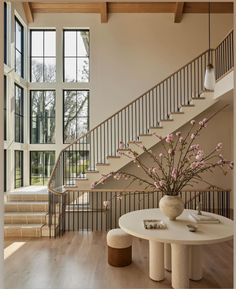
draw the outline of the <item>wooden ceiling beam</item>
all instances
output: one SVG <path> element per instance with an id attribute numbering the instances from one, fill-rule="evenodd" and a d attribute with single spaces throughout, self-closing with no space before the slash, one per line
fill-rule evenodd
<path id="1" fill-rule="evenodd" d="M 100 10 L 101 18 L 101 23 L 107 23 L 108 21 L 108 6 L 107 2 L 103 2 L 105 3 L 101 3 L 101 12 Z"/>
<path id="2" fill-rule="evenodd" d="M 122 2 L 88 3 L 66 3 L 60 2 L 56 3 L 40 2 L 30 2 L 32 3 L 24 2 L 31 8 L 32 14 L 35 13 L 97 13 L 101 15 L 101 21 L 105 23 L 108 21 L 108 13 L 175 13 L 175 21 L 181 21 L 181 17 L 183 16 L 183 13 L 208 13 L 208 3 L 206 2 L 140 2 Z M 233 2 L 211 2 L 211 13 L 233 13 Z"/>
<path id="3" fill-rule="evenodd" d="M 184 8 L 184 2 L 176 2 L 176 4 L 174 20 L 175 23 L 180 23 L 182 21 Z"/>
<path id="4" fill-rule="evenodd" d="M 23 7 L 26 19 L 28 23 L 32 23 L 34 21 L 33 14 L 31 7 L 31 3 L 27 2 L 23 2 Z"/>

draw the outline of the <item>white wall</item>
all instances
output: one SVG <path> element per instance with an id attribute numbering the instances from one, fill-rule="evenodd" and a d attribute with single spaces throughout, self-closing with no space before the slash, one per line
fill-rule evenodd
<path id="1" fill-rule="evenodd" d="M 91 128 L 98 124 L 144 92 L 208 48 L 207 23 L 207 15 L 195 14 L 185 14 L 183 21 L 179 24 L 173 23 L 173 14 L 111 14 L 109 18 L 109 22 L 104 24 L 100 24 L 100 15 L 92 14 L 36 14 L 34 22 L 30 27 L 55 27 L 61 32 L 63 28 L 70 27 L 87 27 L 90 29 L 91 57 L 91 82 L 87 85 L 90 89 L 90 120 Z M 211 45 L 216 46 L 232 27 L 233 16 L 229 15 L 212 15 L 212 34 L 213 40 Z"/>

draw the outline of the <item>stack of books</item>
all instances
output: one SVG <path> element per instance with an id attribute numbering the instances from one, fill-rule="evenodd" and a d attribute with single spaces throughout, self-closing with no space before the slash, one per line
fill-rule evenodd
<path id="1" fill-rule="evenodd" d="M 210 215 L 205 215 L 207 214 L 202 213 L 202 215 L 198 215 L 197 213 L 192 213 L 191 211 L 190 216 L 189 214 L 190 219 L 199 224 L 216 224 L 220 223 L 220 220 Z"/>

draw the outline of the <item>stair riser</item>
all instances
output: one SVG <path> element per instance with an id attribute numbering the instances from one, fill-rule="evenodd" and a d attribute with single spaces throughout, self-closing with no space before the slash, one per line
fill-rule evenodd
<path id="1" fill-rule="evenodd" d="M 7 224 L 45 224 L 46 222 L 46 216 L 39 217 L 37 216 L 5 216 L 4 219 L 4 223 Z"/>
<path id="2" fill-rule="evenodd" d="M 5 212 L 47 212 L 48 210 L 48 203 L 37 205 L 39 204 L 22 204 L 18 203 L 17 205 L 13 204 L 5 204 Z"/>
<path id="3" fill-rule="evenodd" d="M 24 238 L 31 237 L 40 237 L 42 236 L 42 232 L 41 228 L 22 228 L 18 227 L 20 228 L 4 228 L 4 236 L 7 237 L 20 237 L 18 238 L 26 237 Z"/>
<path id="4" fill-rule="evenodd" d="M 44 201 L 48 201 L 48 194 L 9 194 L 7 195 L 7 199 L 10 203 L 10 201 L 14 202 L 18 202 L 35 201 L 39 202 Z"/>

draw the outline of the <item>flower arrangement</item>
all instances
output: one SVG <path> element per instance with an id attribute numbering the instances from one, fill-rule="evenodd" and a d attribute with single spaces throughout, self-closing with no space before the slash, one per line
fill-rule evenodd
<path id="1" fill-rule="evenodd" d="M 221 152 L 223 147 L 223 143 L 219 143 L 209 152 L 205 152 L 196 141 L 202 130 L 206 128 L 209 120 L 205 118 L 197 124 L 195 120 L 190 121 L 190 127 L 185 136 L 179 131 L 174 134 L 172 133 L 163 138 L 155 133 L 153 134 L 161 143 L 163 151 L 157 155 L 152 150 L 148 149 L 139 142 L 135 142 L 136 146 L 139 147 L 150 156 L 153 161 L 151 167 L 147 166 L 141 159 L 138 153 L 133 149 L 124 150 L 125 146 L 121 141 L 119 145 L 119 154 L 130 158 L 137 166 L 143 170 L 147 178 L 141 178 L 128 172 L 112 172 L 106 175 L 103 175 L 99 181 L 92 184 L 92 188 L 99 184 L 103 184 L 109 177 L 113 176 L 114 179 L 118 180 L 122 179 L 126 180 L 130 180 L 131 183 L 138 182 L 145 185 L 145 189 L 151 189 L 160 191 L 165 195 L 174 196 L 178 196 L 183 188 L 186 186 L 193 186 L 193 183 L 197 183 L 201 181 L 208 183 L 201 177 L 204 172 L 213 172 L 214 169 L 218 168 L 225 174 L 227 173 L 227 169 L 233 169 L 234 163 L 225 159 Z"/>

